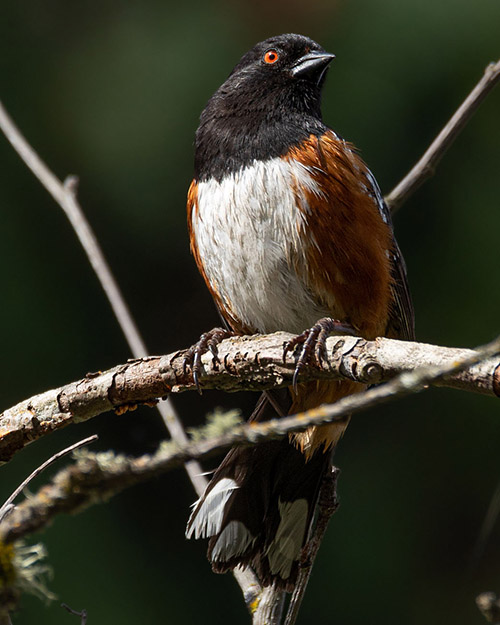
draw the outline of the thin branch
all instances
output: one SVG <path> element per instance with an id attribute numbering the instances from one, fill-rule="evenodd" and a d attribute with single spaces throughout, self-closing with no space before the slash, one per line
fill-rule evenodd
<path id="1" fill-rule="evenodd" d="M 255 610 L 255 606 L 259 601 L 263 590 L 255 573 L 250 567 L 242 568 L 238 567 L 233 569 L 232 573 L 242 592 L 245 604 L 250 614 L 253 615 Z"/>
<path id="2" fill-rule="evenodd" d="M 130 458 L 110 453 L 94 454 L 80 452 L 81 456 L 76 465 L 68 467 L 57 474 L 51 483 L 17 506 L 0 524 L 0 540 L 11 542 L 46 526 L 60 513 L 74 512 L 99 501 L 103 501 L 130 486 L 161 474 L 193 458 L 200 459 L 237 445 L 257 444 L 263 440 L 283 438 L 290 432 L 303 431 L 309 427 L 344 420 L 347 416 L 399 397 L 424 390 L 432 383 L 500 353 L 500 336 L 492 342 L 471 353 L 464 359 L 402 373 L 387 383 L 357 394 L 345 397 L 334 404 L 324 405 L 301 414 L 259 423 L 247 423 L 217 437 L 180 446 L 170 443 L 162 445 L 156 453 L 138 458 Z"/>
<path id="3" fill-rule="evenodd" d="M 6 111 L 0 101 L 0 127 L 17 153 L 32 172 L 63 210 L 70 222 L 103 289 L 133 355 L 138 359 L 147 355 L 148 351 L 94 233 L 84 214 L 76 196 L 77 180 L 76 176 L 68 176 L 63 184 L 51 171 L 26 140 Z M 180 420 L 171 402 L 160 402 L 157 407 L 173 440 L 184 443 L 187 439 Z M 200 496 L 207 484 L 202 475 L 202 468 L 196 463 L 189 463 L 186 469 L 196 491 Z"/>
<path id="4" fill-rule="evenodd" d="M 31 481 L 43 472 L 47 468 L 55 462 L 66 455 L 75 450 L 96 441 L 99 437 L 96 435 L 92 435 L 58 452 L 44 462 L 31 473 L 14 491 L 0 508 L 0 523 L 8 512 L 12 510 L 14 501 L 17 497 Z"/>
<path id="5" fill-rule="evenodd" d="M 78 611 L 74 610 L 64 603 L 62 603 L 61 606 L 63 608 L 71 614 L 75 615 L 79 617 L 80 617 L 80 625 L 86 625 L 87 621 L 87 611 L 84 609 L 80 611 Z"/>
<path id="6" fill-rule="evenodd" d="M 386 196 L 385 201 L 394 214 L 417 189 L 426 180 L 433 175 L 437 165 L 448 149 L 468 122 L 483 100 L 500 80 L 500 60 L 487 66 L 481 79 L 460 106 L 417 163 L 398 185 Z"/>
<path id="7" fill-rule="evenodd" d="M 286 596 L 285 592 L 275 588 L 274 586 L 268 586 L 263 589 L 259 599 L 259 603 L 253 618 L 253 625 L 279 625 L 282 621 L 283 609 Z"/>
<path id="8" fill-rule="evenodd" d="M 83 379 L 25 400 L 0 414 L 0 462 L 8 461 L 14 454 L 28 444 L 55 430 L 72 423 L 84 421 L 111 410 L 121 413 L 141 403 L 152 405 L 158 398 L 173 393 L 195 389 L 191 375 L 183 369 L 183 351 L 172 354 L 130 361 L 102 373 L 88 375 Z M 480 363 L 474 350 L 450 348 L 381 338 L 371 341 L 348 336 L 328 338 L 327 343 L 328 355 L 320 368 L 311 365 L 301 373 L 301 382 L 316 379 L 349 379 L 367 384 L 377 384 L 405 371 L 411 372 L 418 367 L 447 366 L 470 357 L 475 364 L 434 380 L 434 384 L 476 392 L 494 396 L 500 394 L 500 364 L 497 358 Z M 295 363 L 291 356 L 283 363 L 282 345 L 293 336 L 284 332 L 270 335 L 259 335 L 227 339 L 220 344 L 219 351 L 222 366 L 217 365 L 210 353 L 202 357 L 201 387 L 228 391 L 245 390 L 262 390 L 291 384 Z"/>
<path id="9" fill-rule="evenodd" d="M 17 153 L 32 172 L 63 210 L 70 222 L 104 290 L 119 324 L 132 351 L 136 357 L 141 357 L 147 354 L 147 350 L 140 336 L 126 304 L 95 236 L 89 224 L 85 218 L 76 198 L 77 177 L 69 176 L 63 184 L 52 172 L 28 143 L 3 106 L 0 101 L 0 127 Z"/>
<path id="10" fill-rule="evenodd" d="M 0 101 L 0 127 L 20 157 L 63 210 L 70 222 L 104 291 L 134 357 L 139 358 L 146 356 L 148 351 L 97 240 L 76 198 L 77 178 L 69 175 L 63 183 L 55 176 L 29 144 L 8 114 Z M 171 402 L 162 402 L 157 406 L 168 430 L 173 439 L 185 444 L 187 439 L 181 423 Z M 196 463 L 190 463 L 186 469 L 196 491 L 200 496 L 207 484 L 202 475 L 202 468 Z"/>

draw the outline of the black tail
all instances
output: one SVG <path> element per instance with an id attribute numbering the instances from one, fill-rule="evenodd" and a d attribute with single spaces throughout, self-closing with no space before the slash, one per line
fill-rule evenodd
<path id="1" fill-rule="evenodd" d="M 323 447 L 306 462 L 304 455 L 286 439 L 277 441 L 270 441 L 251 448 L 236 448 L 231 450 L 215 473 L 204 494 L 195 504 L 186 529 L 187 538 L 209 538 L 208 557 L 215 572 L 222 573 L 238 565 L 250 565 L 254 567 L 262 583 L 268 585 L 274 582 L 283 589 L 291 590 L 296 581 L 301 550 L 306 541 L 317 501 L 321 480 L 331 461 L 331 453 L 323 453 Z"/>

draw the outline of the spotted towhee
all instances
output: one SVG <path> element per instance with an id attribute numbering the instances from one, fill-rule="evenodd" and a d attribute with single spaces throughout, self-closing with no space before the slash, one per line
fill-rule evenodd
<path id="1" fill-rule="evenodd" d="M 204 108 L 195 140 L 195 176 L 189 190 L 187 210 L 192 253 L 229 331 L 238 334 L 269 333 L 281 330 L 299 334 L 298 343 L 312 337 L 305 344 L 298 369 L 308 360 L 319 360 L 327 333 L 348 328 L 369 340 L 382 335 L 406 339 L 414 337 L 414 318 L 404 262 L 394 237 L 391 218 L 375 179 L 353 147 L 323 123 L 320 108 L 321 91 L 332 55 L 304 35 L 286 34 L 263 41 L 246 53 Z M 214 570 L 221 573 L 240 564 L 254 566 L 264 584 L 274 583 L 290 591 L 296 579 L 301 550 L 307 538 L 323 474 L 331 464 L 331 454 L 347 423 L 335 423 L 254 447 L 231 450 L 214 475 L 205 492 L 195 506 L 186 529 L 187 537 L 210 537 L 208 555 Z M 362 390 L 365 386 L 349 381 L 324 381 L 301 384 L 285 391 L 264 393 L 252 418 L 258 419 L 299 412 Z M 214 347 L 225 331 L 219 329 L 205 337 L 202 348 Z M 191 352 L 193 371 L 199 373 L 198 348 Z"/>

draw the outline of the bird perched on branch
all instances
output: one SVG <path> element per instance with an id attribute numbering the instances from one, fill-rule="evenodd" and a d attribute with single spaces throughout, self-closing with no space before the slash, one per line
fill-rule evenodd
<path id="1" fill-rule="evenodd" d="M 413 339 L 413 312 L 404 262 L 393 234 L 391 218 L 374 177 L 352 146 L 323 123 L 320 108 L 321 93 L 328 67 L 334 56 L 310 39 L 293 33 L 266 39 L 245 54 L 202 112 L 195 142 L 195 176 L 188 193 L 187 213 L 192 253 L 226 325 L 205 334 L 186 356 L 198 386 L 201 354 L 209 349 L 216 355 L 218 342 L 230 334 L 272 333 L 281 329 L 299 335 L 285 347 L 284 353 L 299 351 L 293 388 L 263 394 L 251 419 L 296 413 L 362 390 L 364 386 L 349 380 L 300 383 L 300 371 L 310 363 L 320 365 L 329 332 L 353 332 L 370 340 L 378 336 Z M 263 583 L 291 590 L 296 580 L 302 547 L 307 541 L 322 478 L 331 465 L 331 455 L 348 421 L 313 428 L 280 441 L 271 441 L 255 447 L 231 450 L 215 473 L 203 496 L 195 504 L 186 531 L 187 538 L 209 537 L 208 555 L 214 570 L 221 573 L 237 565 L 253 565 Z"/>

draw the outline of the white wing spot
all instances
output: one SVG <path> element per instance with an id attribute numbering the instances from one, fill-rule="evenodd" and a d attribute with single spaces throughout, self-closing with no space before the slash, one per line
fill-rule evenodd
<path id="1" fill-rule="evenodd" d="M 274 575 L 278 575 L 283 579 L 287 579 L 290 575 L 293 563 L 298 559 L 302 545 L 305 533 L 308 513 L 308 505 L 307 500 L 301 499 L 291 502 L 282 502 L 280 498 L 278 506 L 281 518 L 275 538 L 267 550 L 265 555 L 268 557 L 271 573 Z"/>
<path id="2" fill-rule="evenodd" d="M 241 521 L 231 520 L 221 533 L 216 542 L 212 550 L 211 557 L 213 561 L 226 561 L 235 556 L 244 554 L 248 548 L 252 546 L 255 541 L 255 537 L 250 532 Z"/>
<path id="3" fill-rule="evenodd" d="M 206 496 L 199 509 L 195 508 L 188 522 L 186 533 L 188 539 L 194 535 L 195 539 L 213 536 L 220 531 L 224 514 L 225 506 L 233 491 L 239 487 L 233 479 L 227 478 L 222 478 Z M 194 504 L 197 506 L 200 500 Z"/>

